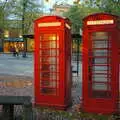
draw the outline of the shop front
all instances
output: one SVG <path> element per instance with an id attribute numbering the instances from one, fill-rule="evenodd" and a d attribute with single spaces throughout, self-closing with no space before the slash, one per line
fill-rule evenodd
<path id="1" fill-rule="evenodd" d="M 24 43 L 22 38 L 6 38 L 8 39 L 4 39 L 3 47 L 3 51 L 4 53 L 8 53 L 12 52 L 13 48 L 17 48 L 16 47 L 20 50 L 18 51 L 22 51 L 24 48 Z"/>

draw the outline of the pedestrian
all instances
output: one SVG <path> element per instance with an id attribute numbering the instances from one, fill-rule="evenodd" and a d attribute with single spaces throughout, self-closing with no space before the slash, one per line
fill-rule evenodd
<path id="1" fill-rule="evenodd" d="M 12 48 L 14 47 L 10 46 L 9 49 L 10 52 L 13 52 Z"/>
<path id="2" fill-rule="evenodd" d="M 16 54 L 16 50 L 14 45 L 12 48 L 13 55 L 15 58 Z"/>
<path id="3" fill-rule="evenodd" d="M 17 56 L 19 56 L 19 48 L 17 46 L 15 50 Z"/>
<path id="4" fill-rule="evenodd" d="M 26 58 L 26 51 L 24 49 L 23 52 L 22 57 L 25 58 Z"/>

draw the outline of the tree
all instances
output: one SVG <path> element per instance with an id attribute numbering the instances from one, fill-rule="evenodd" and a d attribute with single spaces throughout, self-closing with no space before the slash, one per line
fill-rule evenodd
<path id="1" fill-rule="evenodd" d="M 33 21 L 41 15 L 40 4 L 38 4 L 38 0 L 3 0 L 5 1 L 0 1 L 0 13 L 1 11 L 0 16 L 0 38 L 1 38 L 3 39 L 4 37 L 4 30 L 10 30 L 15 28 L 15 29 L 19 34 L 22 30 L 23 32 L 23 34 L 30 34 L 31 31 L 33 31 Z M 2 40 L 0 39 L 0 46 L 1 48 L 1 42 Z"/>
<path id="2" fill-rule="evenodd" d="M 0 28 L 3 29 L 4 27 L 4 23 L 6 15 L 5 13 L 5 9 L 7 2 L 7 0 L 5 1 L 0 1 Z"/>
<path id="3" fill-rule="evenodd" d="M 74 33 L 79 33 L 79 30 L 82 26 L 82 20 L 84 17 L 94 13 L 103 12 L 109 13 L 111 14 L 118 15 L 119 17 L 120 13 L 120 0 L 85 0 L 80 4 L 76 4 L 70 8 L 70 10 L 68 12 L 64 13 L 64 16 L 69 18 L 71 20 L 72 24 L 72 29 Z"/>
<path id="4" fill-rule="evenodd" d="M 6 8 L 7 0 L 3 1 L 0 1 L 0 50 L 2 47 L 2 43 L 3 41 L 2 40 L 4 36 L 4 30 L 6 23 L 5 24 L 6 19 L 5 8 Z"/>
<path id="5" fill-rule="evenodd" d="M 72 7 L 71 7 L 69 11 L 65 13 L 64 12 L 64 16 L 69 18 L 72 22 L 73 24 L 72 25 L 72 29 L 74 33 L 78 33 L 79 31 L 79 29 L 81 26 L 80 16 L 81 18 L 80 13 L 78 6 L 74 6 Z"/>
<path id="6" fill-rule="evenodd" d="M 84 0 L 84 5 L 91 7 L 92 5 L 92 7 L 96 7 L 100 9 L 100 11 L 112 14 L 118 15 L 119 17 L 120 13 L 120 0 L 86 0 L 85 2 Z"/>
<path id="7" fill-rule="evenodd" d="M 120 15 L 120 0 L 108 0 L 110 1 L 106 0 L 100 0 L 98 4 L 97 5 L 99 8 L 105 10 L 103 11 L 111 14 Z"/>
<path id="8" fill-rule="evenodd" d="M 24 30 L 23 29 L 24 33 L 23 31 L 24 34 L 28 34 L 31 29 L 32 31 L 33 27 L 32 28 L 33 24 L 33 21 L 41 15 L 41 11 L 40 9 L 41 5 L 40 4 L 39 5 L 37 0 L 8 0 L 5 5 L 5 2 L 0 2 L 0 11 L 1 11 L 0 18 L 0 24 L 0 28 L 2 24 L 3 25 L 3 23 L 2 23 L 1 22 L 3 22 L 3 16 L 2 18 L 1 16 L 5 15 L 4 16 L 4 24 L 5 22 L 4 26 L 4 29 L 15 28 L 19 29 L 20 31 L 23 28 Z M 3 8 L 4 5 L 4 10 Z M 2 14 L 3 12 L 3 15 Z M 24 29 L 23 27 L 24 26 Z"/>
<path id="9" fill-rule="evenodd" d="M 18 27 L 22 29 L 23 29 L 23 34 L 27 34 L 29 33 L 29 29 L 30 31 L 33 27 L 32 28 L 33 22 L 33 21 L 41 15 L 41 12 L 39 8 L 40 8 L 40 4 L 38 4 L 37 0 L 18 0 L 18 1 L 14 3 L 14 6 L 12 10 L 11 11 L 11 15 L 14 16 L 14 19 L 19 20 L 22 22 L 20 23 L 19 23 Z"/>
<path id="10" fill-rule="evenodd" d="M 0 28 L 3 28 L 3 24 L 4 16 L 3 17 L 4 13 L 4 9 L 3 11 L 1 4 L 0 6 Z"/>
<path id="11" fill-rule="evenodd" d="M 69 18 L 71 20 L 72 24 L 72 32 L 75 33 L 79 33 L 80 28 L 82 28 L 82 21 L 84 17 L 90 15 L 88 14 L 92 14 L 100 11 L 98 8 L 92 7 L 87 6 L 83 4 L 78 4 L 73 6 L 72 6 L 68 12 L 64 13 L 64 16 Z"/>

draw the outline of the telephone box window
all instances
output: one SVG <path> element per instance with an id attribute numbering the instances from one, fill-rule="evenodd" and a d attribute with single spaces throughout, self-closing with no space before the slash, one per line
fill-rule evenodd
<path id="1" fill-rule="evenodd" d="M 92 43 L 92 50 L 90 47 L 91 55 L 89 57 L 89 71 L 92 75 L 88 74 L 93 77 L 89 77 L 90 80 L 91 81 L 92 78 L 92 85 L 91 82 L 89 84 L 89 86 L 92 86 L 92 94 L 90 93 L 90 89 L 88 93 L 92 95 L 92 97 L 99 98 L 105 97 L 105 94 L 107 98 L 108 91 L 112 90 L 110 89 L 110 85 L 107 85 L 107 83 L 111 81 L 111 79 L 109 75 L 111 72 L 111 65 L 110 67 L 111 60 L 110 56 L 111 52 L 111 43 L 109 39 L 108 34 L 107 32 L 93 32 L 91 37 Z M 98 97 L 97 93 L 97 91 L 100 95 Z M 91 89 L 91 87 L 88 88 Z M 104 96 L 103 94 L 104 91 Z M 110 98 L 110 93 L 109 96 Z M 97 94 L 94 94 L 95 93 Z"/>
<path id="2" fill-rule="evenodd" d="M 41 93 L 46 94 L 55 95 L 59 94 L 57 92 L 58 87 L 57 83 L 58 85 L 59 68 L 59 63 L 58 58 L 59 52 L 58 47 L 60 47 L 56 44 L 58 43 L 57 38 L 58 40 L 57 34 L 41 34 L 40 37 L 40 42 L 41 40 L 40 47 L 40 72 L 41 70 L 40 75 L 40 89 Z"/>
<path id="3" fill-rule="evenodd" d="M 93 51 L 93 55 L 96 56 L 107 56 L 108 54 L 108 50 L 106 49 L 101 50 L 97 49 Z"/>
<path id="4" fill-rule="evenodd" d="M 103 83 L 94 83 L 93 86 L 93 90 L 105 90 L 106 92 L 107 88 L 107 85 Z"/>
<path id="5" fill-rule="evenodd" d="M 92 81 L 99 82 L 107 82 L 108 80 L 111 76 L 109 74 L 109 76 L 106 74 L 93 74 L 92 79 L 94 80 Z"/>
<path id="6" fill-rule="evenodd" d="M 103 57 L 97 58 L 98 57 L 94 58 L 94 59 L 93 63 L 96 64 L 106 64 L 111 62 L 111 58 L 107 59 Z"/>

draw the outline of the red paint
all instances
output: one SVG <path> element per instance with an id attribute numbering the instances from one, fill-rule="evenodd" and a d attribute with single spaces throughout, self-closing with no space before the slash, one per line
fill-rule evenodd
<path id="1" fill-rule="evenodd" d="M 71 74 L 71 37 L 70 28 L 69 30 L 67 26 L 66 28 L 66 24 L 70 26 L 70 22 L 68 19 L 64 19 L 60 17 L 56 16 L 46 16 L 40 18 L 35 21 L 35 26 L 34 24 L 35 30 L 35 58 L 34 60 L 35 64 L 34 63 L 35 70 L 34 68 L 35 75 L 34 73 L 35 81 L 34 85 L 35 93 L 35 104 L 43 106 L 52 107 L 54 107 L 60 109 L 64 109 L 69 105 L 71 104 L 71 83 L 72 79 Z"/>
<path id="2" fill-rule="evenodd" d="M 119 54 L 120 42 L 120 38 L 119 33 L 120 35 L 120 30 L 118 27 L 118 16 L 102 13 L 97 13 L 99 14 L 94 14 L 86 17 L 83 21 L 83 90 L 82 88 L 83 94 L 83 102 L 82 106 L 84 111 L 88 112 L 99 113 L 107 114 L 115 112 L 118 112 L 118 108 L 119 90 Z M 94 21 L 102 21 L 105 20 L 112 20 L 115 22 L 112 24 L 107 24 L 109 23 L 103 24 L 95 24 L 96 22 Z M 87 22 L 89 21 L 93 21 L 94 25 L 88 25 Z"/>

